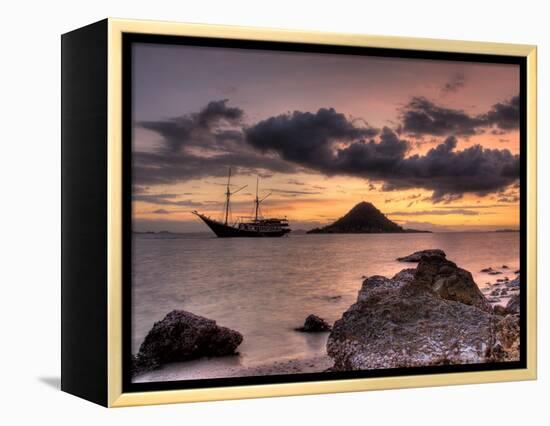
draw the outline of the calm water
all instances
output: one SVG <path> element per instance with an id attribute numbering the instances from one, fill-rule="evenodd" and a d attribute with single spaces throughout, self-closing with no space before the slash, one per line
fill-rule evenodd
<path id="1" fill-rule="evenodd" d="M 182 309 L 216 320 L 218 324 L 232 328 L 242 333 L 245 339 L 239 348 L 240 353 L 239 364 L 245 367 L 288 359 L 312 357 L 325 352 L 326 334 L 314 335 L 295 332 L 293 328 L 302 325 L 307 314 L 314 313 L 333 323 L 354 302 L 364 276 L 375 275 L 391 276 L 404 268 L 416 265 L 396 262 L 395 258 L 421 249 L 440 248 L 446 252 L 448 258 L 471 272 L 480 287 L 503 276 L 491 277 L 478 271 L 486 266 L 499 267 L 505 264 L 510 267 L 509 278 L 514 278 L 513 271 L 519 267 L 519 233 L 492 233 L 381 234 L 353 235 L 297 235 L 286 238 L 266 239 L 218 239 L 207 234 L 200 236 L 172 236 L 138 235 L 134 237 L 133 293 L 133 351 L 137 352 L 144 337 L 153 324 L 174 309 Z"/>

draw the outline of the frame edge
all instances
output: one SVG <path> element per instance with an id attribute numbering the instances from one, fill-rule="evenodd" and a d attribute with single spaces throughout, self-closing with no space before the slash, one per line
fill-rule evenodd
<path id="1" fill-rule="evenodd" d="M 108 249 L 108 406 L 113 407 L 269 397 L 289 396 L 435 386 L 489 383 L 511 381 L 537 380 L 536 329 L 536 270 L 537 264 L 536 219 L 536 130 L 537 125 L 536 74 L 536 45 L 531 45 L 368 35 L 346 34 L 219 25 L 181 23 L 108 18 Z M 126 393 L 122 393 L 122 228 L 121 217 L 122 195 L 122 99 L 121 94 L 122 80 L 122 33 L 156 34 L 285 42 L 377 47 L 383 48 L 502 55 L 524 57 L 527 61 L 527 155 L 528 169 L 527 184 L 530 188 L 527 201 L 528 223 L 527 235 L 528 239 L 527 261 L 529 281 L 527 287 L 528 324 L 527 345 L 527 368 L 508 370 L 339 380 L 333 381 L 299 382 L 280 384 L 255 385 Z"/>

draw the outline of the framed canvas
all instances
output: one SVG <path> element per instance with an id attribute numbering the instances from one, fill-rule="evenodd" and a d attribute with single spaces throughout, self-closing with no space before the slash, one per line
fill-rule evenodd
<path id="1" fill-rule="evenodd" d="M 206 25 L 107 19 L 62 35 L 62 390 L 106 406 L 119 406 L 536 379 L 536 47 L 525 45 L 321 33 Z"/>

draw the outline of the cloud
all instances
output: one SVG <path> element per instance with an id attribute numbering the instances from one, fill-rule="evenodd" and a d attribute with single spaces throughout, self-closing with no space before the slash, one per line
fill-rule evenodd
<path id="1" fill-rule="evenodd" d="M 139 201 L 151 204 L 162 205 L 182 206 L 187 207 L 201 207 L 205 205 L 211 203 L 205 203 L 195 202 L 191 200 L 173 200 L 178 197 L 178 194 L 133 194 L 133 201 Z"/>
<path id="2" fill-rule="evenodd" d="M 193 113 L 165 120 L 151 121 L 143 121 L 138 124 L 144 128 L 158 133 L 163 137 L 164 145 L 164 149 L 172 153 L 177 152 L 183 147 L 190 145 L 201 145 L 207 141 L 210 147 L 216 147 L 220 148 L 236 140 L 238 142 L 241 134 L 238 130 L 226 129 L 218 129 L 219 124 L 232 125 L 239 125 L 245 113 L 239 108 L 227 106 L 228 98 L 223 100 L 211 101 L 197 113 Z"/>
<path id="3" fill-rule="evenodd" d="M 415 216 L 438 215 L 457 215 L 476 216 L 482 214 L 473 210 L 461 209 L 456 209 L 442 210 L 436 209 L 434 210 L 410 211 L 402 211 L 390 212 L 386 215 L 399 216 Z"/>
<path id="4" fill-rule="evenodd" d="M 458 73 L 457 73 L 446 83 L 445 83 L 441 89 L 441 91 L 444 95 L 447 94 L 456 92 L 463 88 L 465 84 L 465 78 L 464 74 Z"/>
<path id="5" fill-rule="evenodd" d="M 210 102 L 198 112 L 164 120 L 140 122 L 136 125 L 159 134 L 162 138 L 162 146 L 152 151 L 138 151 L 133 153 L 133 174 L 134 184 L 140 185 L 168 184 L 208 176 L 225 177 L 229 167 L 234 167 L 239 174 L 252 173 L 265 175 L 266 170 L 274 172 L 285 173 L 293 171 L 292 166 L 278 158 L 262 155 L 244 142 L 243 123 L 244 112 L 239 108 L 228 106 L 228 99 Z"/>
<path id="6" fill-rule="evenodd" d="M 520 114 L 520 103 L 519 96 L 515 96 L 508 100 L 495 104 L 491 108 L 483 117 L 486 122 L 490 125 L 494 125 L 502 130 L 511 130 L 519 128 Z"/>
<path id="7" fill-rule="evenodd" d="M 384 181 L 383 190 L 422 188 L 432 190 L 432 200 L 436 202 L 448 202 L 458 199 L 465 193 L 484 195 L 502 189 L 519 178 L 519 157 L 508 150 L 486 149 L 479 145 L 475 145 L 461 151 L 456 151 L 457 139 L 452 135 L 423 155 L 407 156 L 411 145 L 409 141 L 402 139 L 392 130 L 386 127 L 378 134 L 377 140 L 356 139 L 364 130 L 354 129 L 352 124 L 332 109 L 321 109 L 316 114 L 296 112 L 269 118 L 246 130 L 247 141 L 253 146 L 265 153 L 277 154 L 283 159 L 302 167 L 329 175 L 345 175 Z"/>
<path id="8" fill-rule="evenodd" d="M 497 201 L 504 203 L 518 203 L 520 199 L 519 196 L 500 196 L 502 197 L 498 197 Z"/>
<path id="9" fill-rule="evenodd" d="M 461 110 L 453 109 L 439 106 L 424 97 L 413 97 L 403 110 L 401 118 L 403 123 L 403 132 L 416 135 L 429 135 L 442 136 L 452 134 L 460 136 L 471 136 L 479 132 L 477 129 L 485 124 L 482 118 L 473 117 Z"/>
<path id="10" fill-rule="evenodd" d="M 401 111 L 402 131 L 420 137 L 425 135 L 438 136 L 454 135 L 467 137 L 484 132 L 486 128 L 496 126 L 498 132 L 513 130 L 519 128 L 519 97 L 515 96 L 508 100 L 494 104 L 486 113 L 478 115 L 471 115 L 462 110 L 443 107 L 438 105 L 424 97 L 413 97 Z"/>
<path id="11" fill-rule="evenodd" d="M 260 122 L 246 130 L 246 136 L 249 143 L 257 149 L 263 152 L 278 152 L 284 160 L 301 164 L 331 162 L 332 158 L 332 143 L 336 141 L 344 142 L 366 137 L 371 137 L 377 134 L 379 130 L 369 127 L 357 127 L 341 113 L 336 112 L 333 108 L 321 108 L 316 113 L 295 111 L 291 113 L 274 116 Z"/>
<path id="12" fill-rule="evenodd" d="M 161 215 L 169 214 L 169 211 L 168 211 L 164 209 L 157 209 L 152 212 L 152 213 L 157 214 L 163 214 Z"/>
<path id="13" fill-rule="evenodd" d="M 138 186 L 173 183 L 205 177 L 225 177 L 229 167 L 233 167 L 235 173 L 268 176 L 277 173 L 315 172 L 330 176 L 351 176 L 380 182 L 382 190 L 423 188 L 432 191 L 432 201 L 446 203 L 459 199 L 467 192 L 482 195 L 498 191 L 517 181 L 519 174 L 519 157 L 506 149 L 485 149 L 479 144 L 460 151 L 456 149 L 457 141 L 455 136 L 449 136 L 423 155 L 409 155 L 412 144 L 387 126 L 382 129 L 372 128 L 362 120 L 351 119 L 332 108 L 322 108 L 315 112 L 296 111 L 271 117 L 247 127 L 243 122 L 244 112 L 240 108 L 230 107 L 226 99 L 210 102 L 198 112 L 167 120 L 143 122 L 138 124 L 162 136 L 162 145 L 151 151 L 135 151 L 133 157 L 134 184 Z M 443 134 L 452 131 L 461 134 L 473 133 L 478 123 L 491 123 L 496 126 L 506 126 L 512 122 L 510 109 L 516 101 L 496 104 L 483 118 L 472 118 L 460 111 L 441 108 L 423 98 L 413 98 L 412 106 L 426 115 L 429 110 L 429 126 L 416 128 Z M 193 206 L 191 200 L 173 200 L 165 195 L 158 200 L 167 204 Z M 143 197 L 141 201 L 151 200 L 151 194 L 135 194 Z"/>
<path id="14" fill-rule="evenodd" d="M 299 191 L 295 190 L 275 189 L 268 189 L 269 191 L 283 195 L 294 197 L 301 195 L 317 195 L 322 193 L 318 191 Z"/>
<path id="15" fill-rule="evenodd" d="M 422 230 L 434 232 L 447 232 L 452 231 L 452 227 L 434 224 L 430 222 L 419 221 L 397 220 L 393 220 L 397 223 L 404 228 L 409 229 Z"/>

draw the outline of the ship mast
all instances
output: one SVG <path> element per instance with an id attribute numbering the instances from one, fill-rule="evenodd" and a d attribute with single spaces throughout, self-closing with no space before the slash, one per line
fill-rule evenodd
<path id="1" fill-rule="evenodd" d="M 255 219 L 256 223 L 258 221 L 259 211 L 259 207 L 260 203 L 264 201 L 265 199 L 271 195 L 271 193 L 267 194 L 266 196 L 261 199 L 259 199 L 259 178 L 257 175 L 256 199 L 255 197 Z"/>
<path id="2" fill-rule="evenodd" d="M 231 168 L 229 168 L 228 180 L 227 182 L 226 197 L 225 210 L 225 214 L 224 225 L 228 225 L 229 212 L 230 204 L 230 196 L 238 192 L 247 187 L 247 185 L 245 185 L 235 191 L 231 192 L 230 188 Z"/>
<path id="3" fill-rule="evenodd" d="M 229 168 L 228 180 L 227 183 L 226 196 L 225 215 L 225 220 L 224 222 L 226 226 L 228 223 L 228 218 L 230 199 L 231 194 L 230 189 L 230 188 L 231 168 Z"/>
<path id="4" fill-rule="evenodd" d="M 259 179 L 258 175 L 257 178 L 257 185 L 256 189 L 255 208 L 255 222 L 259 221 L 258 220 L 259 208 L 259 203 L 260 203 L 258 195 Z"/>

